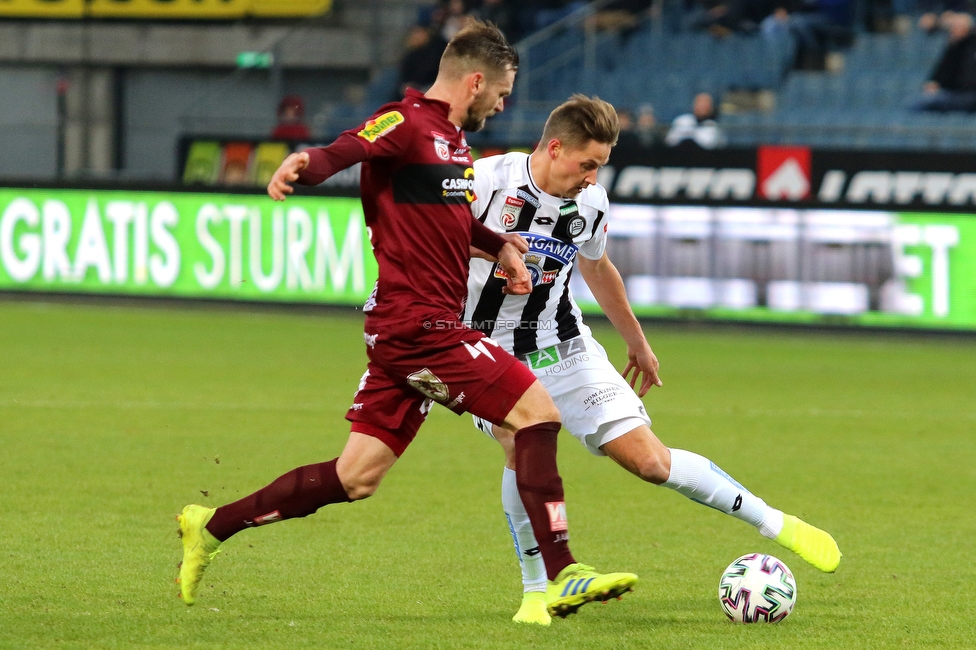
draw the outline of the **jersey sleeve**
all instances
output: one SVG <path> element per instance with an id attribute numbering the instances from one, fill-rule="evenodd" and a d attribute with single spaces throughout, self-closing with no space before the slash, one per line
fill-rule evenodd
<path id="1" fill-rule="evenodd" d="M 609 201 L 605 191 L 602 186 L 598 186 L 601 191 L 600 199 L 596 201 L 598 213 L 600 215 L 590 227 L 594 229 L 591 238 L 580 247 L 579 254 L 588 259 L 594 260 L 598 260 L 602 258 L 606 250 L 609 213 Z"/>
<path id="2" fill-rule="evenodd" d="M 309 165 L 299 173 L 298 183 L 308 185 L 318 184 L 338 172 L 362 161 L 398 157 L 404 154 L 409 148 L 414 135 L 415 127 L 412 119 L 408 119 L 408 112 L 402 102 L 384 105 L 371 117 L 358 127 L 344 132 L 329 146 L 306 149 L 310 159 Z"/>

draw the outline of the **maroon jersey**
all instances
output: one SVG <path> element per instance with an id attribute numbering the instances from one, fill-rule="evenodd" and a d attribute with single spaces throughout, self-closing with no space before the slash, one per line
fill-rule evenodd
<path id="1" fill-rule="evenodd" d="M 316 184 L 340 170 L 362 160 L 361 191 L 365 220 L 379 267 L 379 280 L 364 309 L 367 313 L 366 327 L 401 324 L 415 327 L 423 321 L 457 318 L 467 292 L 466 281 L 472 232 L 475 228 L 475 246 L 495 255 L 504 243 L 499 237 L 487 238 L 470 212 L 469 204 L 474 200 L 473 161 L 463 134 L 448 118 L 450 105 L 409 89 L 404 100 L 384 105 L 360 127 L 345 132 L 329 147 L 308 150 L 311 164 L 300 174 L 299 183 Z"/>

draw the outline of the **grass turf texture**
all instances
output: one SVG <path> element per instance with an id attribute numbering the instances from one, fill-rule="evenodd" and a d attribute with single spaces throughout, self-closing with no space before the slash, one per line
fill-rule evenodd
<path id="1" fill-rule="evenodd" d="M 7 566 L 0 596 L 0 648 L 310 647 L 756 648 L 976 647 L 976 574 L 972 560 L 976 406 L 976 341 L 782 332 L 695 330 L 650 326 L 647 334 L 660 358 L 665 385 L 644 400 L 665 443 L 697 451 L 714 460 L 770 503 L 833 532 L 846 556 L 837 574 L 823 575 L 742 523 L 631 477 L 608 460 L 593 458 L 568 436 L 561 436 L 560 454 L 576 556 L 602 569 L 636 571 L 643 581 L 623 602 L 590 606 L 544 630 L 511 624 L 520 596 L 518 571 L 499 503 L 502 451 L 461 418 L 439 407 L 372 500 L 328 507 L 311 517 L 244 532 L 227 543 L 207 574 L 199 604 L 189 609 L 177 598 L 176 567 L 180 554 L 174 515 L 188 502 L 218 505 L 254 490 L 294 466 L 335 457 L 348 434 L 343 417 L 365 363 L 360 318 L 351 316 L 0 302 L 0 550 Z M 733 626 L 722 614 L 715 595 L 721 571 L 733 558 L 752 550 L 773 553 L 788 563 L 797 577 L 799 598 L 795 613 L 778 626 Z M 618 366 L 624 350 L 610 329 L 595 329 Z"/>

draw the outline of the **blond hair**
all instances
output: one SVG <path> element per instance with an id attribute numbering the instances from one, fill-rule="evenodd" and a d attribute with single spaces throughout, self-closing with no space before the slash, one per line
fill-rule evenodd
<path id="1" fill-rule="evenodd" d="M 617 113 L 612 105 L 596 97 L 590 97 L 580 94 L 574 94 L 570 99 L 559 106 L 550 113 L 543 131 L 541 143 L 546 144 L 556 138 L 567 148 L 576 149 L 583 148 L 591 141 L 614 146 L 617 141 L 620 129 Z"/>

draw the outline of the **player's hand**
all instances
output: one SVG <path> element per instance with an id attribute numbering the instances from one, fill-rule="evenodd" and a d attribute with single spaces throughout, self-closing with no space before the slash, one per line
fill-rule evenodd
<path id="1" fill-rule="evenodd" d="M 528 253 L 529 249 L 527 240 L 521 235 L 518 233 L 514 232 L 512 233 L 504 233 L 500 234 L 501 237 L 510 243 L 522 254 Z"/>
<path id="2" fill-rule="evenodd" d="M 662 387 L 663 383 L 658 375 L 659 361 L 649 346 L 645 343 L 642 347 L 636 350 L 628 346 L 628 363 L 621 375 L 629 382 L 630 386 L 636 390 L 638 395 L 642 397 L 654 386 Z M 640 388 L 635 387 L 640 380 Z"/>
<path id="3" fill-rule="evenodd" d="M 270 180 L 267 190 L 270 197 L 277 201 L 284 201 L 287 195 L 292 194 L 294 190 L 291 184 L 298 180 L 299 172 L 307 167 L 310 161 L 310 156 L 306 152 L 292 153 L 285 158 Z"/>
<path id="4" fill-rule="evenodd" d="M 509 242 L 504 245 L 498 255 L 499 264 L 508 277 L 506 287 L 503 288 L 503 293 L 509 294 L 522 295 L 530 293 L 532 289 L 531 278 L 525 265 L 522 255 L 513 243 Z"/>

